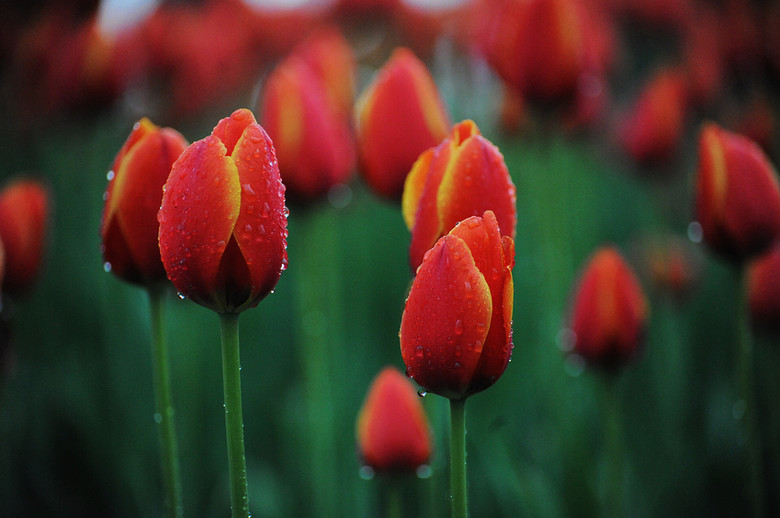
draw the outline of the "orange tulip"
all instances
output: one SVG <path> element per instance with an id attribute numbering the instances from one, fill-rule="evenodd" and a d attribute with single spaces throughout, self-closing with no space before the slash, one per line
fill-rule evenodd
<path id="1" fill-rule="evenodd" d="M 766 253 L 760 256 L 751 262 L 748 271 L 747 285 L 750 314 L 754 323 L 765 328 L 780 331 L 780 242 L 778 242 Z"/>
<path id="2" fill-rule="evenodd" d="M 357 140 L 360 165 L 359 170 L 368 184 L 379 194 L 397 200 L 403 192 L 405 179 L 415 161 L 423 151 L 438 144 L 446 135 L 450 126 L 450 119 L 433 80 L 424 64 L 407 48 L 398 48 L 358 99 L 355 106 Z"/>
<path id="3" fill-rule="evenodd" d="M 603 247 L 596 251 L 589 260 L 582 274 L 574 295 L 570 325 L 575 337 L 572 350 L 590 364 L 609 369 L 617 367 L 623 364 L 637 353 L 644 334 L 648 310 L 645 297 L 638 280 L 631 269 L 617 250 L 612 247 Z"/>
<path id="4" fill-rule="evenodd" d="M 306 62 L 292 56 L 279 65 L 268 78 L 261 103 L 262 123 L 274 142 L 283 179 L 291 195 L 306 199 L 312 199 L 325 194 L 334 185 L 347 182 L 353 173 L 355 161 L 354 141 L 348 118 L 336 101 L 329 98 L 325 83 L 319 78 Z"/>
<path id="5" fill-rule="evenodd" d="M 481 215 L 485 210 L 491 210 L 497 218 L 501 233 L 514 239 L 516 222 L 516 192 L 502 155 L 496 147 L 481 135 L 475 123 L 468 120 L 455 125 L 451 136 L 436 147 L 426 150 L 415 163 L 406 179 L 402 202 L 403 216 L 412 234 L 410 250 L 410 265 L 414 271 L 421 263 L 424 255 L 437 241 L 460 221 L 468 217 Z"/>
<path id="6" fill-rule="evenodd" d="M 703 125 L 699 139 L 699 159 L 696 188 L 697 192 L 696 209 L 704 240 L 714 251 L 727 258 L 738 261 L 750 258 L 766 250 L 780 234 L 780 189 L 775 170 L 759 146 L 744 136 L 727 131 L 712 123 Z"/>
<path id="7" fill-rule="evenodd" d="M 432 452 L 432 444 L 429 424 L 420 400 L 410 382 L 393 367 L 386 367 L 376 377 L 372 383 L 357 419 L 357 436 L 358 450 L 362 463 L 378 473 L 395 473 L 414 472 L 420 467 L 428 463 Z"/>
<path id="8" fill-rule="evenodd" d="M 400 331 L 401 353 L 409 375 L 425 390 L 453 399 L 461 399 L 488 388 L 502 375 L 511 356 L 512 342 L 513 284 L 511 269 L 514 265 L 514 241 L 509 236 L 501 236 L 495 215 L 487 210 L 482 217 L 473 216 L 464 220 L 438 241 L 425 257 L 418 270 L 405 305 Z"/>
<path id="9" fill-rule="evenodd" d="M 219 313 L 237 313 L 254 306 L 273 289 L 286 265 L 287 211 L 284 204 L 285 188 L 281 181 L 272 141 L 248 109 L 240 109 L 218 123 L 211 135 L 190 145 L 175 162 L 165 187 L 159 214 L 159 243 L 162 260 L 169 278 L 180 293 L 198 303 Z"/>
<path id="10" fill-rule="evenodd" d="M 161 261 L 158 240 L 159 225 L 157 217 L 162 197 L 162 189 L 168 177 L 173 163 L 187 146 L 187 142 L 181 134 L 170 128 L 160 128 L 144 117 L 135 126 L 117 155 L 108 175 L 109 179 L 101 227 L 102 244 L 101 248 L 107 269 L 124 280 L 136 283 L 148 283 L 166 279 L 165 270 Z"/>
<path id="11" fill-rule="evenodd" d="M 0 238 L 5 250 L 5 271 L 2 288 L 4 293 L 18 295 L 29 289 L 37 277 L 41 266 L 49 214 L 49 191 L 43 184 L 35 180 L 27 179 L 17 179 L 8 184 L 0 193 Z"/>

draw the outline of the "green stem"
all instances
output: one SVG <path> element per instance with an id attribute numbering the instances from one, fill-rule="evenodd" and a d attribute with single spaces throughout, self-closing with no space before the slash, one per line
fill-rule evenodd
<path id="1" fill-rule="evenodd" d="M 738 359 L 737 363 L 740 397 L 744 405 L 744 412 L 742 423 L 746 446 L 747 466 L 749 477 L 751 503 L 754 517 L 759 518 L 766 516 L 764 501 L 764 490 L 762 468 L 761 443 L 756 412 L 756 405 L 754 383 L 754 362 L 753 339 L 750 326 L 748 299 L 747 268 L 741 267 L 738 274 L 740 278 L 737 284 L 739 291 L 737 313 L 737 318 L 739 329 Z"/>
<path id="2" fill-rule="evenodd" d="M 466 518 L 468 514 L 467 493 L 466 450 L 465 407 L 466 398 L 461 399 L 450 399 L 451 437 L 451 484 L 452 518 Z"/>
<path id="3" fill-rule="evenodd" d="M 602 396 L 604 436 L 606 456 L 606 464 L 605 483 L 602 488 L 603 493 L 602 497 L 604 506 L 602 516 L 625 517 L 624 476 L 624 450 L 620 404 L 618 395 L 616 373 L 605 373 Z"/>
<path id="4" fill-rule="evenodd" d="M 399 477 L 393 476 L 387 483 L 388 492 L 387 497 L 387 518 L 402 518 L 403 515 L 402 510 L 401 487 L 401 481 Z"/>
<path id="5" fill-rule="evenodd" d="M 163 287 L 156 286 L 148 288 L 152 333 L 152 362 L 155 403 L 155 419 L 161 451 L 161 464 L 165 493 L 165 504 L 167 515 L 172 518 L 181 518 L 183 514 L 182 494 L 177 441 L 175 432 L 174 411 L 172 400 L 167 343 L 164 334 L 164 325 L 163 304 L 166 291 Z"/>
<path id="6" fill-rule="evenodd" d="M 247 482 L 242 413 L 239 346 L 239 335 L 238 314 L 230 313 L 220 314 L 222 346 L 223 382 L 227 446 L 231 493 L 231 509 L 233 518 L 245 518 L 249 517 Z"/>

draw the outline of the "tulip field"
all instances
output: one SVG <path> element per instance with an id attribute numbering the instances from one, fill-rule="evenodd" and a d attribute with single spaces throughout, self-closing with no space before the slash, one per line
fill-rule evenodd
<path id="1" fill-rule="evenodd" d="M 96 31 L 99 5 L 0 9 L 15 28 L 2 44 L 0 187 L 0 517 L 537 517 L 780 516 L 780 125 L 780 9 L 765 2 L 565 0 L 427 2 L 331 0 L 294 7 L 214 0 L 162 3 L 112 37 Z"/>

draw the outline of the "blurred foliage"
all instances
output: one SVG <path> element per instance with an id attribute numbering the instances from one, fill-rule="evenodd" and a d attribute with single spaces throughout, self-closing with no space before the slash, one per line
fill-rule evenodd
<path id="1" fill-rule="evenodd" d="M 543 127 L 515 136 L 498 133 L 489 106 L 491 82 L 475 85 L 434 63 L 433 70 L 456 118 L 472 117 L 503 152 L 517 188 L 518 219 L 515 275 L 514 354 L 507 371 L 494 387 L 471 398 L 467 406 L 469 494 L 472 516 L 600 516 L 604 488 L 603 378 L 565 355 L 565 323 L 570 291 L 580 267 L 594 248 L 609 241 L 618 245 L 638 269 L 649 298 L 651 318 L 643 354 L 620 374 L 616 386 L 626 454 L 626 495 L 631 516 L 740 516 L 748 504 L 734 367 L 737 283 L 731 269 L 702 250 L 700 280 L 682 300 L 654 288 L 648 273 L 640 268 L 645 237 L 670 234 L 685 237 L 690 218 L 695 147 L 691 129 L 677 171 L 663 178 L 641 175 L 596 134 L 578 137 Z M 2 126 L 1 175 L 7 179 L 28 171 L 43 177 L 52 185 L 54 208 L 46 267 L 33 292 L 19 301 L 4 301 L 2 311 L 10 328 L 13 361 L 0 378 L 0 516 L 114 517 L 162 516 L 161 488 L 151 386 L 149 306 L 144 290 L 121 282 L 103 271 L 98 230 L 108 167 L 135 120 L 117 108 L 85 118 L 56 119 L 30 133 L 17 132 L 9 120 Z M 241 317 L 242 379 L 250 503 L 254 516 L 382 516 L 383 481 L 361 479 L 354 444 L 355 419 L 371 379 L 387 364 L 403 369 L 396 336 L 411 276 L 407 264 L 408 235 L 398 206 L 377 198 L 358 179 L 350 185 L 348 202 L 290 208 L 289 265 L 273 294 Z M 186 516 L 227 516 L 229 503 L 217 316 L 171 293 L 166 306 Z M 405 516 L 448 517 L 447 401 L 432 394 L 423 399 L 437 441 L 430 478 L 403 481 Z M 768 489 L 780 487 L 780 352 L 777 336 L 757 335 L 757 383 Z M 184 122 L 178 129 L 191 141 L 201 138 L 237 105 Z M 770 492 L 770 514 L 780 513 L 780 491 Z"/>

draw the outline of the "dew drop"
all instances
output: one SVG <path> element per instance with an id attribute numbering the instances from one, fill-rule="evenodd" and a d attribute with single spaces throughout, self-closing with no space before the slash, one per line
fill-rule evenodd
<path id="1" fill-rule="evenodd" d="M 102 196 L 103 201 L 107 201 L 109 196 L 108 191 L 105 191 L 103 194 L 103 198 Z"/>
<path id="2" fill-rule="evenodd" d="M 421 479 L 429 479 L 432 475 L 432 470 L 430 466 L 426 464 L 424 464 L 417 467 L 416 472 L 417 477 Z"/>
<path id="3" fill-rule="evenodd" d="M 184 293 L 178 292 L 177 295 L 179 298 L 183 300 L 186 299 L 186 295 L 182 294 Z"/>
<path id="4" fill-rule="evenodd" d="M 103 265 L 103 268 L 105 272 L 110 272 L 112 269 L 112 265 L 110 262 L 106 261 Z"/>
<path id="5" fill-rule="evenodd" d="M 462 364 L 459 362 L 455 362 L 453 365 L 453 369 L 458 370 L 462 368 Z"/>
<path id="6" fill-rule="evenodd" d="M 106 176 L 106 177 L 108 181 L 112 181 L 113 180 L 115 176 L 115 172 L 113 170 L 109 170 Z"/>
<path id="7" fill-rule="evenodd" d="M 362 465 L 359 471 L 359 475 L 361 479 L 366 480 L 370 480 L 374 478 L 375 474 L 375 472 L 373 468 L 367 465 Z"/>
<path id="8" fill-rule="evenodd" d="M 687 233 L 689 240 L 695 243 L 700 243 L 703 238 L 703 230 L 701 225 L 698 221 L 694 221 L 689 224 L 687 229 Z"/>
<path id="9" fill-rule="evenodd" d="M 427 391 L 424 388 L 420 387 L 417 392 L 418 396 L 422 398 L 426 396 L 427 395 Z"/>
<path id="10" fill-rule="evenodd" d="M 417 346 L 415 350 L 415 355 L 418 359 L 422 359 L 424 355 L 424 348 L 421 346 Z"/>
<path id="11" fill-rule="evenodd" d="M 478 332 L 482 333 L 485 331 L 486 325 L 485 323 L 479 322 L 481 323 L 477 323 L 476 327 L 477 327 Z"/>
<path id="12" fill-rule="evenodd" d="M 454 326 L 454 331 L 456 335 L 462 335 L 464 331 L 463 327 L 463 323 L 461 319 L 457 319 Z"/>
<path id="13" fill-rule="evenodd" d="M 153 417 L 155 422 L 158 424 L 161 424 L 163 420 L 163 416 L 159 413 L 155 413 Z"/>

